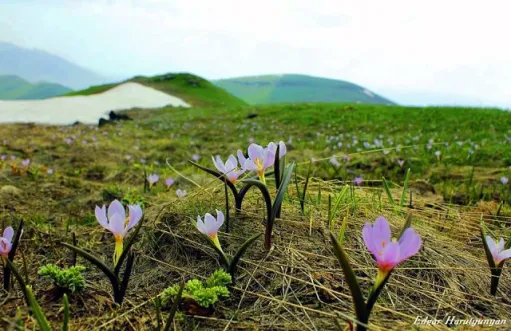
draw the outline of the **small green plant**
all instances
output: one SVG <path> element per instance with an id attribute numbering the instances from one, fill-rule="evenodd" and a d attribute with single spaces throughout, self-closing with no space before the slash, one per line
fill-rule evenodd
<path id="1" fill-rule="evenodd" d="M 201 306 L 207 308 L 216 303 L 221 298 L 226 298 L 231 294 L 226 286 L 230 284 L 232 280 L 231 275 L 220 269 L 214 272 L 204 283 L 197 279 L 189 280 L 185 285 L 183 290 L 182 297 L 191 299 L 197 302 Z M 174 284 L 174 285 L 164 290 L 161 297 L 161 302 L 163 306 L 168 305 L 171 301 L 180 291 L 180 284 Z"/>
<path id="2" fill-rule="evenodd" d="M 83 266 L 75 266 L 68 268 L 61 268 L 54 264 L 48 264 L 41 267 L 38 274 L 47 279 L 52 281 L 57 288 L 63 292 L 69 293 L 73 293 L 82 291 L 85 286 L 85 280 L 83 274 L 86 268 Z"/>

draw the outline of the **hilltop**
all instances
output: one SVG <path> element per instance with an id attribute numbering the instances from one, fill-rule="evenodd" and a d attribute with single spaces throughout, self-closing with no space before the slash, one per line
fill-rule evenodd
<path id="1" fill-rule="evenodd" d="M 166 74 L 149 77 L 143 76 L 137 76 L 122 82 L 95 86 L 90 87 L 84 90 L 77 91 L 66 94 L 66 96 L 89 95 L 100 93 L 108 90 L 123 83 L 130 82 L 138 83 L 177 97 L 181 98 L 193 107 L 212 107 L 235 106 L 245 105 L 245 102 L 232 95 L 203 78 L 189 73 L 168 73 Z"/>
<path id="2" fill-rule="evenodd" d="M 33 84 L 17 76 L 11 75 L 2 75 L 0 78 L 0 100 L 18 100 L 41 99 L 49 98 L 71 92 L 71 89 L 59 84 L 44 82 L 40 82 Z"/>
<path id="3" fill-rule="evenodd" d="M 394 104 L 393 102 L 361 86 L 345 81 L 304 75 L 290 74 L 282 75 L 269 75 L 241 77 L 217 80 L 212 82 L 250 104 L 292 103 L 299 102 L 341 102 L 356 103 L 379 104 Z"/>

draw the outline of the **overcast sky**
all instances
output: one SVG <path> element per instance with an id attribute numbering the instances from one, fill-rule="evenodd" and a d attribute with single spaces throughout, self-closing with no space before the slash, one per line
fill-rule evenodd
<path id="1" fill-rule="evenodd" d="M 433 0 L 422 1 L 404 0 L 333 0 L 259 0 L 255 1 L 225 0 L 11 0 L 0 0 L 0 39 L 26 47 L 46 50 L 104 75 L 123 77 L 141 74 L 147 75 L 175 71 L 188 71 L 210 79 L 247 75 L 275 73 L 300 73 L 347 80 L 364 86 L 400 103 L 409 104 L 445 103 L 454 104 L 494 105 L 511 108 L 511 1 Z"/>

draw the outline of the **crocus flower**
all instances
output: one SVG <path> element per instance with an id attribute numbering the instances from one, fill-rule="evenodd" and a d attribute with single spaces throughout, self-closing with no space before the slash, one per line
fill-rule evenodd
<path id="1" fill-rule="evenodd" d="M 287 152 L 287 148 L 284 142 L 280 140 L 279 145 L 279 158 L 281 159 Z M 273 152 L 275 155 L 276 153 L 277 146 L 274 142 L 270 142 L 267 148 Z"/>
<path id="2" fill-rule="evenodd" d="M 332 156 L 329 160 L 329 161 L 336 169 L 340 167 L 340 163 L 339 162 L 335 157 L 336 156 Z"/>
<path id="3" fill-rule="evenodd" d="M 356 186 L 360 186 L 362 184 L 363 180 L 362 176 L 357 176 L 359 177 L 356 177 L 353 181 Z"/>
<path id="4" fill-rule="evenodd" d="M 179 198 L 182 198 L 186 196 L 187 192 L 185 191 L 187 190 L 177 189 L 175 193 L 177 194 L 175 195 Z"/>
<path id="5" fill-rule="evenodd" d="M 152 174 L 147 177 L 147 180 L 150 186 L 153 186 L 157 181 L 158 183 L 159 177 L 157 174 Z"/>
<path id="6" fill-rule="evenodd" d="M 220 211 L 216 210 L 217 214 L 216 218 L 209 213 L 205 213 L 204 222 L 198 214 L 197 219 L 197 229 L 202 233 L 210 238 L 217 248 L 221 250 L 221 246 L 217 234 L 219 228 L 223 225 L 224 221 L 224 214 Z"/>
<path id="7" fill-rule="evenodd" d="M 30 164 L 30 159 L 24 159 L 23 161 L 22 159 L 22 164 L 24 167 L 28 167 Z"/>
<path id="8" fill-rule="evenodd" d="M 237 153 L 239 161 L 243 169 L 257 172 L 261 182 L 265 183 L 265 170 L 270 167 L 274 164 L 275 157 L 275 153 L 268 149 L 256 144 L 251 144 L 248 149 L 248 154 L 249 158 L 247 159 L 239 149 Z"/>
<path id="9" fill-rule="evenodd" d="M 0 256 L 4 259 L 6 259 L 12 247 L 12 240 L 14 233 L 14 232 L 13 228 L 9 226 L 10 227 L 8 227 L 4 229 L 2 237 L 0 237 Z"/>
<path id="10" fill-rule="evenodd" d="M 242 175 L 246 170 L 238 168 L 238 161 L 234 155 L 230 155 L 224 164 L 220 157 L 218 155 L 216 158 L 212 157 L 214 164 L 218 171 L 224 174 L 231 183 L 235 183 L 238 179 L 240 175 Z"/>
<path id="11" fill-rule="evenodd" d="M 1 161 L 5 161 L 6 159 L 6 155 L 1 155 L 0 158 Z"/>
<path id="12" fill-rule="evenodd" d="M 402 159 L 398 159 L 397 162 L 401 168 L 404 164 L 406 162 Z"/>
<path id="13" fill-rule="evenodd" d="M 167 188 L 170 188 L 174 183 L 174 179 L 169 177 L 169 179 L 168 177 L 165 181 Z"/>
<path id="14" fill-rule="evenodd" d="M 115 240 L 114 263 L 116 265 L 123 250 L 123 240 L 128 231 L 138 223 L 142 217 L 143 213 L 141 207 L 138 205 L 128 205 L 129 213 L 128 217 L 126 217 L 125 207 L 117 200 L 113 200 L 107 209 L 104 204 L 101 208 L 96 205 L 95 212 L 96 219 L 103 227 L 113 233 Z"/>
<path id="15" fill-rule="evenodd" d="M 200 156 L 198 154 L 194 154 L 192 157 L 192 158 L 196 163 L 200 158 Z"/>
<path id="16" fill-rule="evenodd" d="M 509 180 L 509 178 L 505 176 L 502 176 L 500 179 L 501 183 L 504 185 L 508 184 Z"/>
<path id="17" fill-rule="evenodd" d="M 504 250 L 505 245 L 503 237 L 499 239 L 501 240 L 498 243 L 491 238 L 491 237 L 487 235 L 486 237 L 486 241 L 489 249 L 497 266 L 505 260 L 509 258 L 511 258 L 511 249 L 508 249 Z"/>
<path id="18" fill-rule="evenodd" d="M 379 268 L 375 286 L 378 286 L 397 265 L 414 255 L 419 251 L 421 244 L 421 237 L 411 228 L 407 228 L 399 240 L 392 239 L 390 226 L 388 222 L 384 217 L 380 216 L 376 220 L 374 224 L 366 223 L 362 230 L 363 239 L 368 249 L 375 258 Z"/>

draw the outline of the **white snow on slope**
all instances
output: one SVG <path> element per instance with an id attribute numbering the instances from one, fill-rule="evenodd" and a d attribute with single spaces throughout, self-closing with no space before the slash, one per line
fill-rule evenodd
<path id="1" fill-rule="evenodd" d="M 78 96 L 58 97 L 41 100 L 0 100 L 0 123 L 25 123 L 29 122 L 49 124 L 71 124 L 77 121 L 88 124 L 97 124 L 100 117 L 107 117 L 108 112 L 112 110 L 124 110 L 134 108 L 160 108 L 169 105 L 175 107 L 190 107 L 190 105 L 178 98 L 149 87 L 137 83 L 129 82 L 115 87 L 102 93 L 85 96 Z"/>

